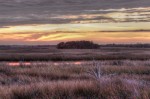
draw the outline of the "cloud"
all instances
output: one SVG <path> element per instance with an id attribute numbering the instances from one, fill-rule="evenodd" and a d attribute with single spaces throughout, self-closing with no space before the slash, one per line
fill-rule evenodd
<path id="1" fill-rule="evenodd" d="M 9 33 L 11 34 L 16 33 L 46 33 L 44 34 L 49 33 L 61 32 L 70 33 L 68 32 L 74 33 L 78 32 L 82 33 L 89 32 L 99 31 L 104 32 L 149 32 L 150 28 L 150 22 L 123 22 L 119 23 L 95 23 L 79 24 L 81 23 L 74 24 L 68 23 L 70 24 L 44 24 L 40 25 L 36 24 L 32 25 L 25 25 L 13 26 L 9 26 L 6 28 L 1 28 L 0 30 L 0 34 Z"/>
<path id="2" fill-rule="evenodd" d="M 95 22 L 93 23 L 113 22 L 145 22 L 150 21 L 150 15 L 149 10 L 150 12 L 149 4 L 150 6 L 150 1 L 148 0 L 120 0 L 70 0 L 0 0 L 0 13 L 1 11 L 0 18 L 0 27 L 3 26 L 19 25 L 30 24 L 57 24 L 78 23 L 90 23 Z"/>
<path id="3" fill-rule="evenodd" d="M 80 32 L 71 33 L 62 31 L 63 32 L 58 31 L 60 32 L 46 33 L 14 33 L 10 35 L 9 33 L 7 34 L 0 34 L 1 40 L 0 39 L 0 44 L 54 44 L 55 41 L 55 44 L 61 41 L 80 40 L 91 40 L 100 43 L 136 43 L 140 42 L 142 43 L 146 43 L 150 42 L 150 33 L 148 32 L 106 32 L 108 33 L 102 32 L 84 32 L 80 33 Z"/>
<path id="4" fill-rule="evenodd" d="M 109 40 L 105 42 L 113 42 L 111 41 L 117 42 L 125 40 L 127 43 L 127 40 L 131 41 L 133 39 L 134 42 L 138 41 L 145 42 L 149 41 L 149 36 L 146 37 L 145 35 L 149 35 L 150 31 L 150 0 L 0 0 L 0 36 L 1 38 L 0 43 L 5 42 L 8 44 L 8 40 L 10 43 L 12 42 L 20 45 L 22 41 L 23 44 L 31 43 L 31 42 L 43 44 L 42 42 L 56 42 L 60 40 L 75 40 L 82 39 L 97 40 L 98 42 L 107 40 Z"/>

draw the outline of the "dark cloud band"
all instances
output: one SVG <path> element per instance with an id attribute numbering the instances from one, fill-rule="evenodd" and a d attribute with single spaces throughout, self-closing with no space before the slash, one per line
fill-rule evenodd
<path id="1" fill-rule="evenodd" d="M 106 22 L 149 22 L 150 20 L 150 13 L 148 13 L 150 9 L 145 10 L 141 10 L 133 9 L 131 8 L 145 7 L 149 7 L 150 3 L 150 1 L 148 0 L 98 0 L 1 0 L 0 3 L 0 13 L 1 11 L 0 18 L 0 27 L 10 25 L 14 25 L 35 24 L 57 24 L 78 23 L 86 23 L 93 22 L 93 21 L 97 23 Z M 125 18 L 116 18 L 112 16 L 107 16 L 107 14 L 114 14 L 118 12 L 123 14 L 127 13 L 126 14 Z M 129 10 L 121 11 L 123 10 L 118 11 L 122 8 L 126 8 Z M 139 14 L 140 17 L 135 16 L 135 12 Z M 69 16 L 75 16 L 78 18 L 73 18 L 69 17 Z M 68 16 L 68 17 L 64 18 L 64 15 Z M 90 17 L 92 18 L 87 18 L 91 15 L 94 15 Z M 110 9 L 114 9 L 115 10 L 110 10 Z M 103 9 L 105 10 L 100 10 Z"/>

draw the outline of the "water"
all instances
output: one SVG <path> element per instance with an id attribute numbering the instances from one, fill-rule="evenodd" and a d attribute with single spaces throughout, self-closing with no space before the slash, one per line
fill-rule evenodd
<path id="1" fill-rule="evenodd" d="M 6 64 L 6 65 L 11 66 L 30 66 L 31 64 L 31 62 L 9 62 L 7 63 Z"/>
<path id="2" fill-rule="evenodd" d="M 52 65 L 56 66 L 63 65 L 80 65 L 85 63 L 87 63 L 82 61 L 70 62 L 40 62 L 36 61 L 38 62 L 6 62 L 0 63 L 1 66 L 2 64 L 5 65 L 14 67 L 23 66 L 31 66 L 34 65 L 32 66 L 41 65 Z"/>

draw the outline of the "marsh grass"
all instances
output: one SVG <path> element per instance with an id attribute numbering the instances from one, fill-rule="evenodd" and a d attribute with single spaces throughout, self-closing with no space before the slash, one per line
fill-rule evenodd
<path id="1" fill-rule="evenodd" d="M 57 49 L 56 47 L 52 46 L 44 46 L 46 47 L 38 46 L 34 46 L 36 47 L 31 46 L 17 47 L 17 46 L 15 47 L 1 48 L 0 51 L 0 61 L 74 61 L 89 60 L 93 61 L 93 57 L 96 60 L 133 60 L 149 60 L 150 58 L 150 48 L 137 48 L 119 47 L 102 47 L 99 49 Z M 117 64 L 119 63 L 115 63 L 113 64 Z"/>
<path id="2" fill-rule="evenodd" d="M 126 80 L 125 80 L 118 78 L 113 79 L 109 78 L 104 78 L 102 77 L 98 83 L 95 81 L 88 80 L 84 80 L 60 81 L 48 82 L 37 83 L 29 85 L 21 86 L 14 86 L 10 88 L 8 92 L 3 92 L 3 97 L 5 97 L 5 99 L 149 99 L 150 96 L 149 95 L 150 89 L 145 86 L 140 84 L 138 81 Z"/>
<path id="3" fill-rule="evenodd" d="M 8 66 L 4 63 L 0 64 L 0 99 L 150 99 L 150 67 L 146 64 L 149 64 L 149 61 L 137 61 L 125 60 L 120 62 L 123 64 L 114 64 L 114 61 L 104 61 L 84 62 L 81 64 L 77 64 L 59 63 L 55 65 L 51 62 L 46 63 L 44 62 L 31 62 L 31 66 L 28 67 L 24 66 L 18 66 L 16 67 Z"/>

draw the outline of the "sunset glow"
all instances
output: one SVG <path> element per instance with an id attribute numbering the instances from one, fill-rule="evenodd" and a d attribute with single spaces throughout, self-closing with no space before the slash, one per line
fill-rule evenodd
<path id="1" fill-rule="evenodd" d="M 63 6 L 65 5 L 61 4 L 62 12 L 59 7 L 55 9 L 46 5 L 44 7 L 35 4 L 43 2 L 39 0 L 31 2 L 35 5 L 28 7 L 25 7 L 29 5 L 25 3 L 23 4 L 24 1 L 17 1 L 15 0 L 11 2 L 5 2 L 4 0 L 3 7 L 1 4 L 0 6 L 2 14 L 0 16 L 0 34 L 1 38 L 0 40 L 0 44 L 4 45 L 7 44 L 30 44 L 28 45 L 36 44 L 56 44 L 61 41 L 80 40 L 89 40 L 94 41 L 100 43 L 150 43 L 150 7 L 141 5 L 142 6 L 134 6 L 129 5 L 120 7 L 116 7 L 114 2 L 103 2 L 107 4 L 112 4 L 112 7 L 100 7 L 103 5 L 96 5 L 94 2 L 93 5 L 97 8 L 88 7 L 91 9 L 87 9 L 86 6 L 91 6 L 89 5 L 79 4 L 71 6 L 73 9 L 67 9 L 64 7 L 70 7 L 69 5 Z M 15 7 L 11 9 L 6 5 L 11 5 Z M 76 6 L 80 6 L 78 10 Z M 19 5 L 23 6 L 21 9 Z M 86 8 L 82 8 L 83 5 Z M 139 2 L 141 1 L 136 1 Z"/>

